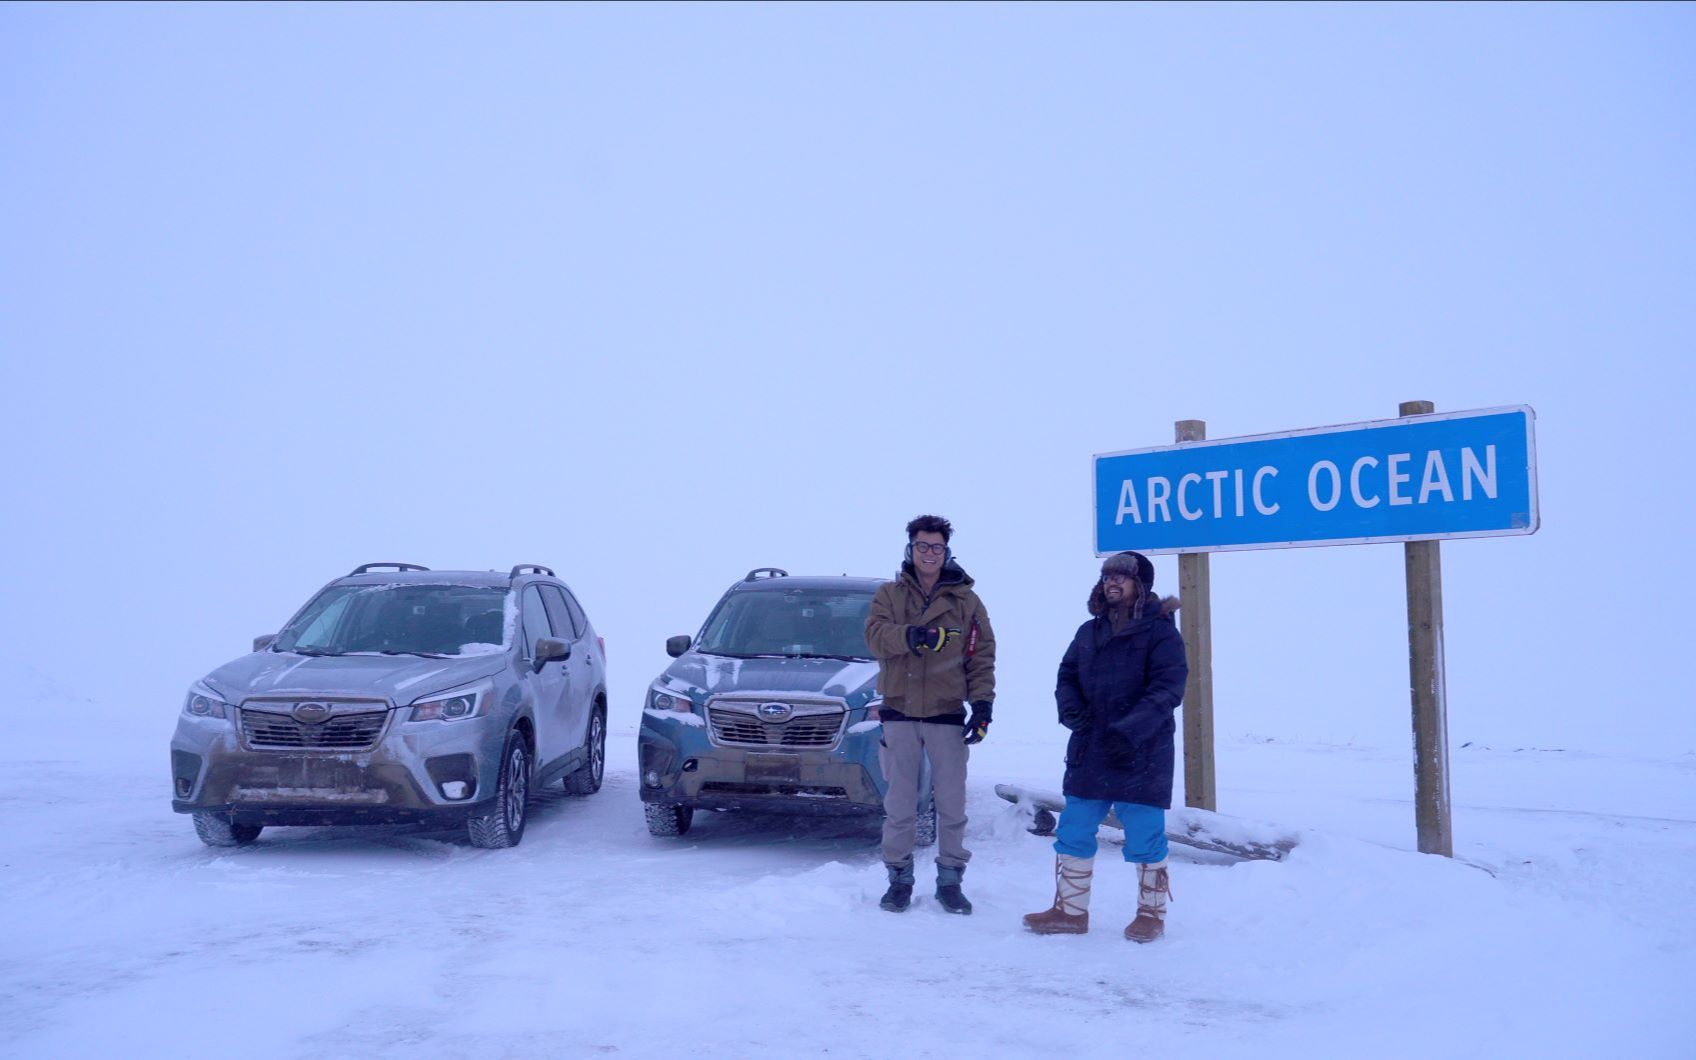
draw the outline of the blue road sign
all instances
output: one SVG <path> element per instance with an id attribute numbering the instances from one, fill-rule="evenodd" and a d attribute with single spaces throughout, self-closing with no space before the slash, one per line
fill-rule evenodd
<path id="1" fill-rule="evenodd" d="M 1438 414 L 1192 443 L 1094 456 L 1095 545 L 1098 556 L 1129 549 L 1149 553 L 1199 552 L 1531 534 L 1539 527 L 1532 408 L 1518 407 Z"/>

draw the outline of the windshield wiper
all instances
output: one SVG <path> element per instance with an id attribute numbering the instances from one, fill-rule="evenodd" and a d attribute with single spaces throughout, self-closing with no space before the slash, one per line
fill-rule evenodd
<path id="1" fill-rule="evenodd" d="M 794 658 L 816 658 L 843 661 L 871 661 L 870 657 L 843 654 L 808 652 L 796 652 L 792 653 L 784 653 L 783 657 Z"/>
<path id="2" fill-rule="evenodd" d="M 445 653 L 441 653 L 421 651 L 408 651 L 389 649 L 383 649 L 379 653 L 387 656 L 402 655 L 410 655 L 427 658 L 447 658 L 454 657 Z"/>
<path id="3" fill-rule="evenodd" d="M 290 653 L 314 657 L 321 657 L 340 656 L 347 653 L 336 651 L 329 651 L 297 647 L 286 650 Z"/>
<path id="4" fill-rule="evenodd" d="M 740 653 L 699 648 L 697 650 L 705 654 L 741 659 L 808 658 L 816 658 L 843 661 L 871 661 L 871 657 L 829 653 L 805 652 L 782 652 Z"/>
<path id="5" fill-rule="evenodd" d="M 705 654 L 740 659 L 773 658 L 786 658 L 791 656 L 784 653 L 742 653 L 698 648 L 697 650 Z"/>

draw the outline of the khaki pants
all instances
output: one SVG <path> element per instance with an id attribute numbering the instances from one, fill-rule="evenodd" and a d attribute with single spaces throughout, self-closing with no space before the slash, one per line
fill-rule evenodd
<path id="1" fill-rule="evenodd" d="M 963 868 L 972 856 L 962 843 L 967 822 L 965 810 L 965 786 L 969 749 L 963 742 L 963 726 L 905 720 L 883 721 L 880 762 L 888 787 L 883 801 L 886 815 L 882 836 L 882 859 L 887 865 L 911 864 L 914 852 L 919 779 L 925 757 L 930 760 L 937 818 L 938 851 L 935 863 L 940 867 Z"/>

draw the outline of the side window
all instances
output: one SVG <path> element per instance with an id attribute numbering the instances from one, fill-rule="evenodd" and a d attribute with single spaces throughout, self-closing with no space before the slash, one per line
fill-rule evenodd
<path id="1" fill-rule="evenodd" d="M 573 595 L 569 591 L 565 591 L 564 596 L 570 612 L 571 621 L 579 638 L 588 632 L 588 622 L 585 614 Z"/>
<path id="2" fill-rule="evenodd" d="M 573 628 L 565 598 L 560 589 L 551 585 L 543 585 L 541 589 L 541 595 L 546 602 L 549 615 L 554 629 L 561 631 L 558 635 L 564 639 L 575 640 L 581 633 L 580 629 L 570 633 L 564 632 Z"/>
<path id="3" fill-rule="evenodd" d="M 351 595 L 345 593 L 314 617 L 296 639 L 295 643 L 305 645 L 309 647 L 330 644 L 336 627 L 340 622 L 347 610 Z"/>
<path id="4" fill-rule="evenodd" d="M 535 658 L 535 646 L 538 639 L 553 636 L 540 594 L 536 586 L 532 585 L 525 588 L 522 597 L 522 621 L 526 638 L 525 648 L 527 657 Z"/>

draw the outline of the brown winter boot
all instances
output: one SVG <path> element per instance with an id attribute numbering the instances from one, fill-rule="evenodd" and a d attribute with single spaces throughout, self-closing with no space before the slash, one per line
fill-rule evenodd
<path id="1" fill-rule="evenodd" d="M 1167 862 L 1164 858 L 1161 862 L 1139 864 L 1139 899 L 1137 916 L 1124 930 L 1125 939 L 1140 943 L 1152 942 L 1161 937 L 1164 931 L 1164 919 L 1167 903 L 1171 896 Z"/>
<path id="2" fill-rule="evenodd" d="M 1023 916 L 1023 922 L 1030 931 L 1040 934 L 1082 934 L 1088 931 L 1088 908 L 1093 868 L 1093 858 L 1080 858 L 1059 854 L 1056 858 L 1056 893 L 1054 905 L 1048 910 Z"/>

